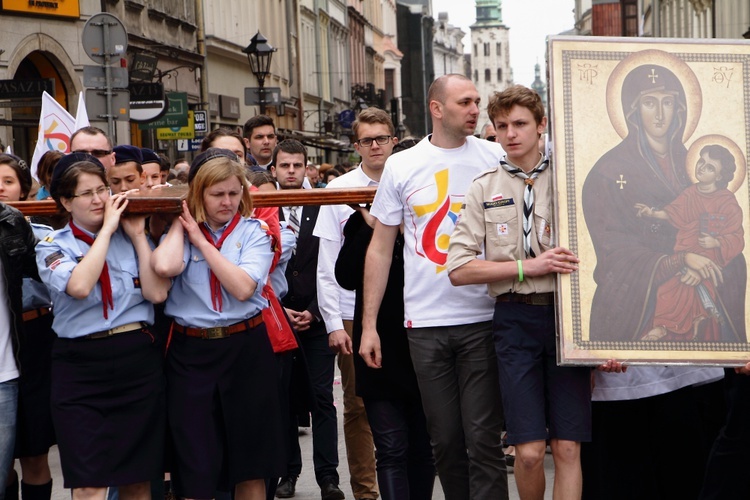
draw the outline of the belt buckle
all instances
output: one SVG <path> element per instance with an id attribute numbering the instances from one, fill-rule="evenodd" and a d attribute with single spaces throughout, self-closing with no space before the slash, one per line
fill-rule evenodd
<path id="1" fill-rule="evenodd" d="M 226 327 L 211 327 L 204 329 L 204 338 L 208 339 L 212 339 L 223 338 L 226 336 Z"/>

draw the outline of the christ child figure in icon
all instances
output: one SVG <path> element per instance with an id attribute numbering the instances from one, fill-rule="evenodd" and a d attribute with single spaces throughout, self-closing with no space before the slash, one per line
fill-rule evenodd
<path id="1" fill-rule="evenodd" d="M 696 183 L 688 187 L 673 201 L 660 210 L 639 203 L 635 205 L 638 217 L 648 217 L 668 221 L 677 231 L 674 253 L 679 258 L 688 259 L 693 253 L 710 259 L 713 265 L 697 270 L 685 265 L 678 274 L 670 278 L 658 287 L 652 326 L 640 340 L 659 341 L 727 341 L 733 338 L 732 318 L 728 317 L 718 292 L 723 283 L 722 268 L 743 251 L 744 245 L 744 235 L 742 223 L 742 211 L 736 198 L 728 186 L 734 177 L 736 169 L 735 158 L 729 150 L 719 144 L 711 144 L 702 148 L 694 172 Z"/>

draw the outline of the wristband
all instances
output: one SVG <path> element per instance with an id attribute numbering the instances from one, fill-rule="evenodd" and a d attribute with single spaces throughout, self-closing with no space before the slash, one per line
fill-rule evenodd
<path id="1" fill-rule="evenodd" d="M 519 282 L 523 282 L 524 278 L 522 261 L 519 259 L 518 261 L 517 259 L 518 273 L 518 280 Z"/>

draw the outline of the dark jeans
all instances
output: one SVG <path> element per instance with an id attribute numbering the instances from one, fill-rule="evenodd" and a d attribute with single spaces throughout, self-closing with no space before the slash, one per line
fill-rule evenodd
<path id="1" fill-rule="evenodd" d="M 378 484 L 382 500 L 431 500 L 435 475 L 435 465 L 421 402 L 417 400 L 383 400 L 363 398 L 376 449 L 376 464 Z"/>
<path id="2" fill-rule="evenodd" d="M 330 482 L 339 483 L 338 469 L 338 435 L 336 409 L 333 402 L 333 388 L 335 355 L 328 345 L 328 337 L 322 323 L 307 331 L 300 332 L 300 347 L 304 351 L 315 400 L 315 407 L 312 412 L 313 458 L 316 480 L 320 484 Z M 302 469 L 302 459 L 299 445 L 297 419 L 292 417 L 289 426 L 289 437 L 290 447 L 288 467 L 288 477 L 298 477 Z"/>
<path id="3" fill-rule="evenodd" d="M 506 466 L 500 439 L 503 423 L 495 350 L 492 338 L 490 321 L 481 323 L 443 327 L 408 329 L 408 336 L 411 356 L 417 377 L 441 485 L 447 500 L 492 499 L 508 499 L 508 488 Z"/>

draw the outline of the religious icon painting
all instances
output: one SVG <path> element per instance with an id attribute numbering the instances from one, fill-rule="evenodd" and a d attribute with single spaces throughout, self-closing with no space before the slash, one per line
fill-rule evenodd
<path id="1" fill-rule="evenodd" d="M 576 253 L 580 259 L 579 271 L 558 279 L 558 359 L 563 364 L 594 364 L 614 358 L 632 364 L 692 364 L 738 366 L 750 361 L 748 271 L 750 256 L 750 184 L 746 160 L 750 147 L 750 45 L 743 41 L 610 38 L 557 36 L 549 40 L 550 103 L 557 199 L 558 243 Z"/>

